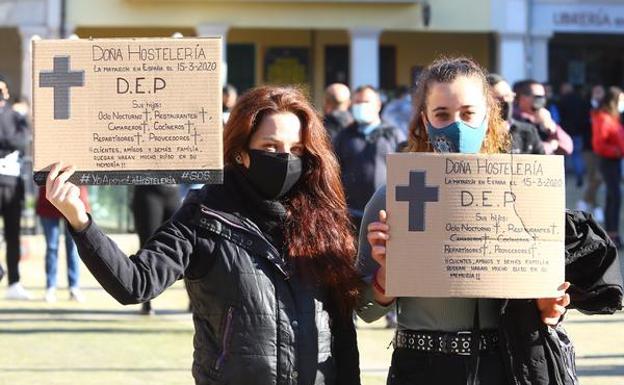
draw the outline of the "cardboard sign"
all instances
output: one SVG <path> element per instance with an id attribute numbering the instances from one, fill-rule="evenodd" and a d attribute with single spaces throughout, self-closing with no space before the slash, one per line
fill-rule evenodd
<path id="1" fill-rule="evenodd" d="M 58 161 L 77 166 L 77 171 L 71 181 L 78 184 L 104 185 L 109 184 L 221 183 L 223 164 L 220 73 L 221 69 L 221 38 L 181 39 L 149 39 L 33 40 L 33 75 L 34 179 L 39 184 L 45 183 L 49 165 Z"/>
<path id="2" fill-rule="evenodd" d="M 404 153 L 388 155 L 387 211 L 391 237 L 387 245 L 387 293 L 393 296 L 443 297 L 522 298 L 555 297 L 558 293 L 557 288 L 564 282 L 565 191 L 563 157 L 557 156 L 503 154 L 499 155 L 481 155 Z"/>

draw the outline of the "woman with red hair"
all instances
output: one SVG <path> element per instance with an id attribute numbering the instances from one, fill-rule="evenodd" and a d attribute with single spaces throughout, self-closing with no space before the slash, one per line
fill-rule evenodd
<path id="1" fill-rule="evenodd" d="M 197 193 L 189 195 L 182 206 L 137 253 L 129 258 L 98 228 L 78 198 L 78 188 L 67 181 L 74 168 L 53 164 L 46 186 L 47 198 L 68 218 L 83 261 L 106 290 L 122 304 L 140 303 L 155 297 L 177 280 L 184 278 L 191 301 L 195 330 L 193 375 L 197 384 L 304 384 L 308 385 L 359 384 L 358 354 L 351 315 L 358 295 L 359 277 L 353 266 L 356 252 L 336 160 L 319 117 L 301 92 L 292 88 L 261 87 L 248 92 L 236 104 L 225 127 L 224 150 L 225 164 L 223 185 L 206 185 Z"/>

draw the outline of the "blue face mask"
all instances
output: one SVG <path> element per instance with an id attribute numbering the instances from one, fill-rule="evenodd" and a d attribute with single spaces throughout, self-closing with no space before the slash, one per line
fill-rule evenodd
<path id="1" fill-rule="evenodd" d="M 472 127 L 462 121 L 456 121 L 442 128 L 434 128 L 428 120 L 427 122 L 427 128 L 430 142 L 435 152 L 444 153 L 477 153 L 480 151 L 485 135 L 487 127 L 487 119 L 484 119 L 479 127 Z"/>

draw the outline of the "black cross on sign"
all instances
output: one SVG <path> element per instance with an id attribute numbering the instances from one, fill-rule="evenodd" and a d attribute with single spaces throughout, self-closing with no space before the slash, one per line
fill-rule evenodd
<path id="1" fill-rule="evenodd" d="M 54 91 L 54 120 L 65 120 L 70 118 L 70 87 L 80 87 L 84 86 L 84 77 L 85 71 L 70 71 L 70 56 L 55 56 L 53 59 L 53 71 L 41 71 L 39 75 L 39 87 L 51 87 Z"/>
<path id="2" fill-rule="evenodd" d="M 425 231 L 425 202 L 438 202 L 438 187 L 426 187 L 425 180 L 426 173 L 421 171 L 410 171 L 409 186 L 396 186 L 395 190 L 396 200 L 399 202 L 405 201 L 409 202 L 409 222 L 408 231 Z"/>

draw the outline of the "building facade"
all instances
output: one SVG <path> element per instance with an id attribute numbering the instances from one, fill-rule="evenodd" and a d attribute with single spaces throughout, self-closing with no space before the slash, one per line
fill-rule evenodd
<path id="1" fill-rule="evenodd" d="M 587 1 L 548 1 L 543 1 L 536 4 L 533 10 L 533 28 L 537 35 L 545 36 L 547 48 L 544 48 L 546 60 L 539 65 L 544 69 L 543 77 L 554 84 L 569 82 L 573 84 L 590 86 L 595 84 L 624 86 L 624 1 L 603 1 L 599 2 Z"/>
<path id="2" fill-rule="evenodd" d="M 489 28 L 489 12 L 480 11 L 489 8 L 489 0 L 439 0 L 428 2 L 412 0 L 335 0 L 271 1 L 235 0 L 225 1 L 203 0 L 101 0 L 89 1 L 69 0 L 68 21 L 75 33 L 82 37 L 151 36 L 168 36 L 177 31 L 186 36 L 225 36 L 224 54 L 227 65 L 227 81 L 242 89 L 265 83 L 303 84 L 308 88 L 315 101 L 320 101 L 324 86 L 336 80 L 354 86 L 369 84 L 391 90 L 401 84 L 409 85 L 420 68 L 442 53 L 462 54 L 471 56 L 487 67 L 492 67 L 494 54 L 492 34 Z"/>
<path id="3" fill-rule="evenodd" d="M 624 62 L 619 52 L 624 46 L 624 0 L 271 0 L 0 0 L 0 47 L 3 53 L 0 63 L 0 72 L 10 81 L 15 97 L 30 100 L 30 39 L 36 35 L 48 39 L 74 33 L 81 37 L 123 37 L 170 36 L 176 32 L 189 36 L 224 36 L 224 59 L 227 65 L 227 80 L 243 90 L 259 84 L 301 84 L 308 88 L 315 101 L 320 102 L 324 86 L 337 80 L 353 86 L 370 84 L 389 91 L 399 85 L 412 85 L 421 68 L 440 55 L 468 55 L 490 70 L 499 72 L 512 82 L 527 77 L 558 83 L 569 81 L 575 84 L 623 84 Z"/>
<path id="4" fill-rule="evenodd" d="M 497 69 L 512 81 L 528 77 L 544 82 L 549 82 L 556 86 L 564 82 L 587 87 L 596 84 L 623 86 L 624 82 L 624 57 L 621 53 L 624 48 L 624 0 L 509 0 L 507 1 L 492 1 L 492 25 L 497 41 Z"/>
<path id="5" fill-rule="evenodd" d="M 0 0 L 0 70 L 11 86 L 13 98 L 29 102 L 31 93 L 30 41 L 33 37 L 58 38 L 75 34 L 82 38 L 129 37 L 168 37 L 178 32 L 185 36 L 224 36 L 224 80 L 243 90 L 262 84 L 299 84 L 306 88 L 317 106 L 321 105 L 325 86 L 333 82 L 343 82 L 353 87 L 368 84 L 390 91 L 401 85 L 413 85 L 423 67 L 440 55 L 465 55 L 473 58 L 490 71 L 499 72 L 511 82 L 529 77 L 558 84 L 568 82 L 578 85 L 623 85 L 624 79 L 624 0 Z"/>

